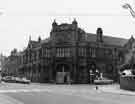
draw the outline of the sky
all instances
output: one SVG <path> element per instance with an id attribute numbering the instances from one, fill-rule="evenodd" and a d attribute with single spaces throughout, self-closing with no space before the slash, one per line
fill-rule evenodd
<path id="1" fill-rule="evenodd" d="M 122 8 L 123 3 L 130 3 L 134 9 L 135 11 L 135 0 L 0 0 L 0 36 L 1 36 L 0 41 L 0 53 L 2 53 L 5 55 L 10 55 L 11 49 L 12 51 L 15 47 L 16 48 L 20 51 L 27 47 L 28 42 L 30 34 L 33 40 L 37 40 L 40 35 L 42 39 L 49 37 L 51 29 L 51 25 L 54 19 L 59 23 L 57 24 L 64 23 L 71 23 L 75 17 L 78 22 L 79 26 L 87 32 L 90 33 L 96 33 L 96 29 L 100 26 L 103 30 L 104 35 L 107 35 L 117 37 L 125 38 L 129 39 L 132 34 L 135 38 L 135 18 L 133 18 L 128 10 Z"/>

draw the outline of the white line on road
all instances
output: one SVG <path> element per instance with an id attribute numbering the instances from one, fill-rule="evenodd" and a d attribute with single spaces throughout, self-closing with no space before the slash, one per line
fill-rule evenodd
<path id="1" fill-rule="evenodd" d="M 41 89 L 43 90 L 39 89 L 11 89 L 9 90 L 0 90 L 0 93 L 12 93 L 25 92 L 40 92 L 44 91 L 51 92 L 51 90 L 47 89 Z"/>

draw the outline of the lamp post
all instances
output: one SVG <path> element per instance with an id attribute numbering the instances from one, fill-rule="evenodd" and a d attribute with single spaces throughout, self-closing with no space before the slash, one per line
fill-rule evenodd
<path id="1" fill-rule="evenodd" d="M 94 80 L 94 74 L 92 70 L 90 68 L 89 72 L 90 80 L 90 84 L 93 84 Z"/>

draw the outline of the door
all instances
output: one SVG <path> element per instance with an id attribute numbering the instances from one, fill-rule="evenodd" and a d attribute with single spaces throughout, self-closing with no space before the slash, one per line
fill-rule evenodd
<path id="1" fill-rule="evenodd" d="M 64 64 L 58 64 L 56 68 L 56 83 L 69 83 L 70 81 L 70 73 L 68 65 Z"/>

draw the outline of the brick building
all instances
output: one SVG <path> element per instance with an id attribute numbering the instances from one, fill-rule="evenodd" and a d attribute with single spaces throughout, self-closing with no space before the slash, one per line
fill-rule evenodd
<path id="1" fill-rule="evenodd" d="M 126 39 L 114 37 L 104 35 L 103 32 L 102 28 L 98 28 L 95 34 L 93 33 L 87 33 L 82 29 L 78 27 L 78 24 L 76 20 L 75 20 L 70 24 L 65 23 L 59 24 L 54 20 L 52 24 L 52 29 L 50 33 L 50 37 L 44 40 L 39 37 L 37 41 L 31 40 L 31 37 L 29 40 L 27 48 L 22 52 L 21 57 L 21 62 L 22 62 L 19 68 L 19 71 L 25 76 L 30 79 L 34 82 L 49 82 L 53 81 L 61 83 L 67 83 L 71 80 L 75 83 L 89 83 L 90 79 L 90 71 L 91 69 L 94 73 L 96 69 L 103 73 L 103 77 L 104 76 L 114 79 L 117 77 L 117 66 L 119 66 L 122 62 L 123 64 L 123 54 L 125 50 L 125 46 L 130 43 L 129 41 L 133 38 L 129 39 L 130 40 Z"/>

